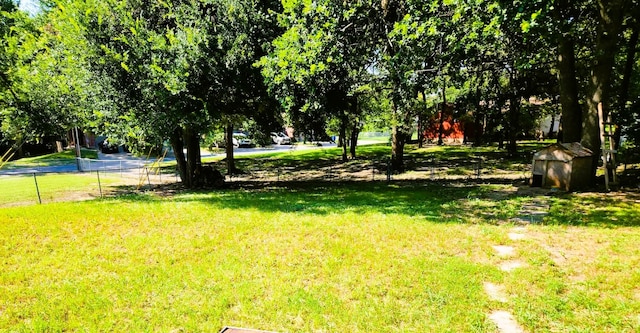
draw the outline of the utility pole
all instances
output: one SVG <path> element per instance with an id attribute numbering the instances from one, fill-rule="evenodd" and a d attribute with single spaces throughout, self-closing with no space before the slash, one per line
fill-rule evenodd
<path id="1" fill-rule="evenodd" d="M 79 138 L 78 127 L 76 126 L 73 133 L 75 137 L 74 139 L 75 143 L 76 153 L 76 157 L 77 167 L 78 171 L 82 171 L 81 168 L 81 160 L 80 162 L 81 156 L 81 151 L 80 147 Z"/>

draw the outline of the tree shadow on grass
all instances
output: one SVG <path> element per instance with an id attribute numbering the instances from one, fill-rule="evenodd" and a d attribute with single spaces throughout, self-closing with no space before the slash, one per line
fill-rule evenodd
<path id="1" fill-rule="evenodd" d="M 602 227 L 614 228 L 615 227 L 636 227 L 640 226 L 640 192 L 636 191 L 617 192 L 607 193 L 577 193 L 561 194 L 551 199 L 549 215 L 545 220 L 545 224 L 579 226 Z"/>
<path id="2" fill-rule="evenodd" d="M 154 195 L 138 195 L 131 193 L 117 198 L 121 201 L 155 202 L 167 197 L 174 201 L 199 203 L 222 209 L 255 210 L 272 213 L 291 213 L 329 216 L 333 214 L 350 213 L 358 215 L 373 213 L 410 216 L 418 222 L 489 224 L 509 223 L 510 219 L 518 216 L 523 205 L 542 198 L 549 203 L 548 212 L 541 224 L 601 227 L 640 226 L 640 196 L 637 192 L 612 194 L 592 193 L 556 193 L 522 184 L 512 184 L 507 180 L 495 179 L 489 182 L 485 179 L 458 181 L 410 181 L 372 182 L 303 181 L 299 182 L 269 182 L 247 181 L 230 183 L 227 189 L 215 190 L 185 191 L 175 184 L 153 189 Z"/>
<path id="3" fill-rule="evenodd" d="M 234 184 L 235 189 L 231 189 L 216 194 L 204 196 L 186 196 L 176 197 L 177 201 L 196 201 L 213 205 L 221 208 L 234 209 L 257 209 L 262 211 L 322 215 L 328 215 L 338 213 L 346 213 L 365 214 L 371 212 L 406 215 L 413 216 L 417 219 L 426 218 L 443 222 L 452 222 L 442 211 L 444 206 L 454 200 L 459 195 L 457 190 L 444 187 L 432 186 L 420 186 L 401 184 L 386 185 L 385 183 L 339 182 L 330 182 L 315 181 L 309 182 L 266 183 L 248 182 Z"/>

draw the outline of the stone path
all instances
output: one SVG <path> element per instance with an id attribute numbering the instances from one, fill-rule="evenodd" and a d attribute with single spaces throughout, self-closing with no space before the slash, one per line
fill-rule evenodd
<path id="1" fill-rule="evenodd" d="M 515 258 L 517 253 L 517 242 L 527 239 L 526 230 L 526 226 L 530 224 L 541 223 L 548 212 L 549 208 L 549 204 L 547 198 L 543 197 L 536 197 L 529 203 L 523 205 L 517 217 L 510 221 L 518 226 L 512 228 L 508 234 L 509 239 L 515 245 L 506 245 L 504 244 L 492 246 L 496 254 L 502 259 L 499 264 L 500 269 L 505 272 L 510 272 L 514 270 L 524 268 L 525 264 Z M 512 314 L 508 310 L 500 309 L 491 312 L 487 317 L 497 326 L 499 333 L 522 333 L 526 332 L 518 323 Z M 496 284 L 489 282 L 484 282 L 484 289 L 490 299 L 507 305 L 509 301 L 509 296 L 502 285 Z"/>
<path id="2" fill-rule="evenodd" d="M 488 316 L 497 326 L 500 332 L 515 333 L 525 333 L 524 329 L 518 324 L 513 316 L 509 312 L 505 311 L 494 311 Z"/>
<path id="3" fill-rule="evenodd" d="M 504 303 L 508 302 L 508 298 L 506 294 L 503 286 L 494 284 L 489 282 L 485 282 L 484 285 L 484 289 L 490 298 L 491 299 L 500 302 Z"/>
<path id="4" fill-rule="evenodd" d="M 544 217 L 548 214 L 549 209 L 549 205 L 548 198 L 544 197 L 535 197 L 532 201 L 528 203 L 523 205 L 517 217 L 511 219 L 511 222 L 521 225 L 534 224 L 542 222 Z"/>
<path id="5" fill-rule="evenodd" d="M 500 268 L 501 270 L 506 272 L 510 272 L 516 269 L 521 268 L 524 266 L 522 262 L 518 261 L 507 261 L 500 264 Z"/>
<path id="6" fill-rule="evenodd" d="M 497 246 L 493 246 L 494 249 L 499 256 L 504 257 L 509 257 L 514 255 L 515 251 L 515 250 L 512 246 L 498 245 Z"/>

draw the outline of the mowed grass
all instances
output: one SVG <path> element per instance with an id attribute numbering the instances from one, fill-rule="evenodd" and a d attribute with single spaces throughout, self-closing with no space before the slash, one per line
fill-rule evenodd
<path id="1" fill-rule="evenodd" d="M 75 149 L 69 149 L 59 153 L 54 153 L 31 157 L 27 157 L 8 162 L 4 166 L 4 168 L 30 167 L 37 166 L 48 166 L 61 165 L 74 164 L 76 159 L 76 153 Z M 92 149 L 81 148 L 81 154 L 83 158 L 97 159 L 98 155 L 96 150 Z M 0 163 L 1 166 L 4 163 Z"/>
<path id="2" fill-rule="evenodd" d="M 107 192 L 107 186 L 115 184 L 119 181 L 108 174 L 100 174 L 100 183 L 96 173 L 53 174 L 44 174 L 38 173 L 34 179 L 33 173 L 29 175 L 9 176 L 0 176 L 0 207 L 10 205 L 22 205 L 38 202 L 38 191 L 39 189 L 40 200 L 44 203 L 56 201 L 67 201 L 100 196 L 100 186 L 104 186 L 103 190 Z"/>
<path id="3" fill-rule="evenodd" d="M 524 240 L 514 242 L 508 236 L 514 226 L 502 224 L 533 197 L 514 195 L 507 186 L 452 186 L 414 182 L 389 185 L 378 183 L 319 183 L 179 194 L 171 197 L 137 195 L 105 200 L 5 208 L 0 211 L 0 331 L 216 331 L 227 325 L 286 332 L 497 332 L 496 326 L 486 317 L 492 310 L 509 310 L 529 332 L 591 331 L 596 332 L 632 332 L 640 330 L 639 202 L 628 198 L 610 198 L 604 209 L 595 205 L 597 199 L 571 194 L 551 199 L 551 210 L 544 224 L 526 226 Z M 517 249 L 514 259 L 524 262 L 523 267 L 508 273 L 498 267 L 505 260 L 494 252 L 493 245 L 511 245 Z M 505 303 L 490 299 L 482 287 L 486 281 L 503 285 L 509 297 Z M 570 216 L 561 207 L 583 208 Z"/>

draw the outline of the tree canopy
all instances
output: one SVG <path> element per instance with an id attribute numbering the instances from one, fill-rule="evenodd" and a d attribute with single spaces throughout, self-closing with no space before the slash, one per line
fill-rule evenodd
<path id="1" fill-rule="evenodd" d="M 18 10 L 12 1 L 1 1 L 0 32 L 3 36 L 0 46 L 0 118 L 4 135 L 14 140 L 33 140 L 46 135 L 61 135 L 76 125 L 121 140 L 136 149 L 145 149 L 171 142 L 182 178 L 188 187 L 198 183 L 199 139 L 214 128 L 232 129 L 233 125 L 248 119 L 267 132 L 284 109 L 284 125 L 292 125 L 298 132 L 323 136 L 329 123 L 335 125 L 342 139 L 343 159 L 347 159 L 347 137 L 352 143 L 352 154 L 355 158 L 355 140 L 367 114 L 378 115 L 392 131 L 392 159 L 394 170 L 403 171 L 403 151 L 417 118 L 443 115 L 450 104 L 474 131 L 473 142 L 506 141 L 509 153 L 517 154 L 517 143 L 536 109 L 529 106 L 530 97 L 562 106 L 562 142 L 580 141 L 598 154 L 599 143 L 598 105 L 621 124 L 619 134 L 638 142 L 639 87 L 637 50 L 639 24 L 638 0 L 548 1 L 509 2 L 500 0 L 461 1 L 373 0 L 342 1 L 328 0 L 219 0 L 150 2 L 145 0 L 57 0 L 46 3 L 41 13 L 32 17 Z"/>

